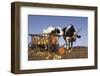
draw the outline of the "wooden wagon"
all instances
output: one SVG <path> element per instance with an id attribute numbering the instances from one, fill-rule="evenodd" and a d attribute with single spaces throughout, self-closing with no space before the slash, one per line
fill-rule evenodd
<path id="1" fill-rule="evenodd" d="M 31 35 L 31 42 L 29 43 L 29 47 L 31 47 L 31 49 L 39 48 L 41 52 L 43 50 L 46 51 L 44 50 L 49 51 L 57 51 L 57 50 L 59 47 L 58 41 L 59 37 L 59 35 L 53 34 L 29 34 L 30 37 Z"/>

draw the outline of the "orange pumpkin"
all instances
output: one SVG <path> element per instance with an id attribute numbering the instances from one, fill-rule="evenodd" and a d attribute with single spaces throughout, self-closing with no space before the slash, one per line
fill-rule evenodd
<path id="1" fill-rule="evenodd" d="M 65 48 L 64 47 L 60 47 L 58 50 L 58 52 L 61 56 L 62 55 L 65 53 Z"/>

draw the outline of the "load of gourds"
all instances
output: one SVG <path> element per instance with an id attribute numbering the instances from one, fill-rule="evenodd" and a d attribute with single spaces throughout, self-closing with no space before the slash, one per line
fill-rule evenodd
<path id="1" fill-rule="evenodd" d="M 47 38 L 41 38 L 39 39 L 37 44 L 40 45 L 47 45 L 49 41 Z"/>

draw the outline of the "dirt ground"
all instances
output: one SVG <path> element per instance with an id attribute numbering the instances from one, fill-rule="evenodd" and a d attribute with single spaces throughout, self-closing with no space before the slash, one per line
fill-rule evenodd
<path id="1" fill-rule="evenodd" d="M 87 47 L 83 47 L 80 46 L 72 48 L 72 51 L 68 52 L 70 51 L 66 51 L 63 55 L 59 55 L 57 52 L 43 51 L 39 51 L 39 48 L 32 50 L 29 48 L 28 53 L 28 58 L 29 62 L 31 60 L 53 60 L 57 59 L 55 60 L 60 59 L 74 59 L 83 58 L 87 58 L 88 56 L 88 48 Z"/>

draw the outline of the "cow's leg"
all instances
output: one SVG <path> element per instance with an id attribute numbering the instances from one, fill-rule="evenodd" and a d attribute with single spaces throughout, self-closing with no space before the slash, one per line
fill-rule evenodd
<path id="1" fill-rule="evenodd" d="M 70 49 L 70 38 L 68 36 L 66 39 L 67 45 L 67 49 L 65 50 L 69 51 Z"/>
<path id="2" fill-rule="evenodd" d="M 66 37 L 66 50 L 70 49 L 69 48 L 69 44 L 68 37 Z"/>
<path id="3" fill-rule="evenodd" d="M 70 39 L 68 39 L 67 42 L 67 49 L 69 53 L 73 50 L 72 49 L 73 41 Z"/>
<path id="4" fill-rule="evenodd" d="M 67 40 L 65 40 L 66 46 L 66 51 L 67 49 Z"/>
<path id="5" fill-rule="evenodd" d="M 68 50 L 70 50 L 70 41 L 68 41 Z"/>
<path id="6" fill-rule="evenodd" d="M 69 47 L 68 48 L 68 52 L 70 52 L 71 44 L 70 40 L 68 45 Z"/>
<path id="7" fill-rule="evenodd" d="M 71 48 L 71 41 L 69 41 L 69 51 Z"/>
<path id="8" fill-rule="evenodd" d="M 69 51 L 67 52 L 71 52 L 72 50 L 73 42 L 74 41 L 70 40 L 69 45 Z"/>
<path id="9" fill-rule="evenodd" d="M 72 50 L 73 42 L 73 41 L 71 41 L 71 48 Z"/>

